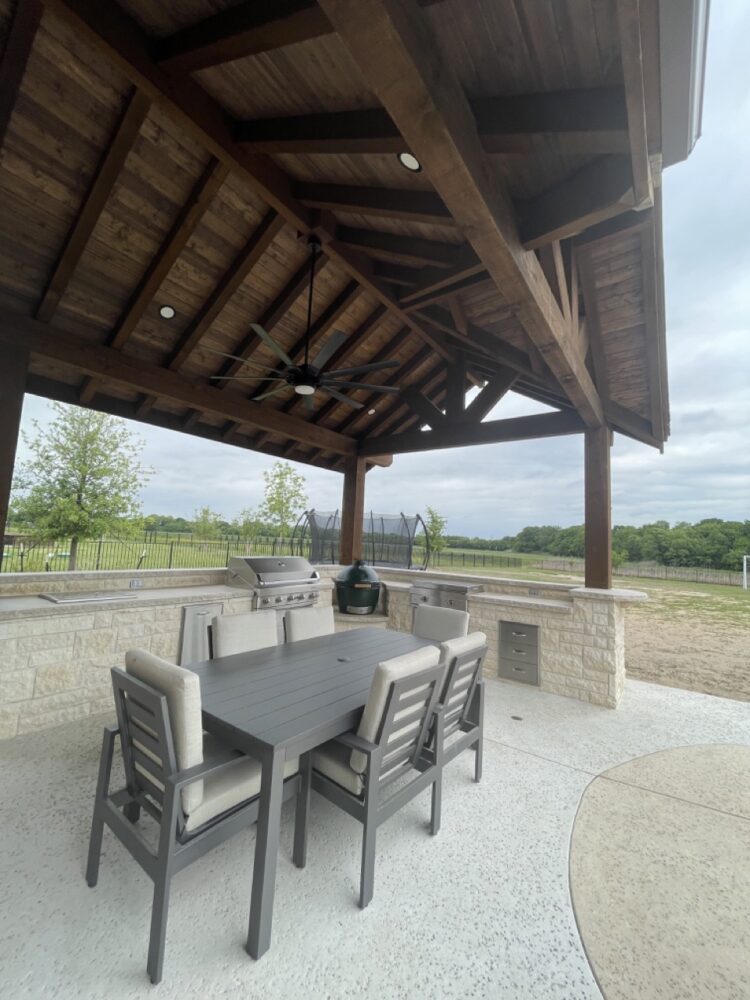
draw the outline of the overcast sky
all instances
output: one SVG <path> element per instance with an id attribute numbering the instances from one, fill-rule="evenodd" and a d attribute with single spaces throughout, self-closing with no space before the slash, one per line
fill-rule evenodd
<path id="1" fill-rule="evenodd" d="M 695 521 L 709 516 L 744 520 L 750 518 L 750 124 L 750 60 L 746 51 L 750 30 L 750 5 L 743 0 L 712 4 L 702 136 L 688 162 L 671 167 L 664 175 L 664 219 L 668 352 L 673 433 L 663 454 L 616 434 L 613 452 L 613 523 L 641 524 L 658 519 Z M 423 512 L 428 503 L 448 517 L 449 532 L 499 538 L 529 524 L 573 524 L 583 522 L 583 441 L 580 436 L 395 457 L 392 468 L 373 470 L 367 477 L 366 507 L 385 512 Z M 208 505 L 229 519 L 243 508 L 256 507 L 262 498 L 262 473 L 273 461 L 262 455 L 134 423 L 133 428 L 145 441 L 143 460 L 157 471 L 143 495 L 144 512 L 190 516 L 198 506 Z M 306 477 L 310 504 L 320 510 L 334 509 L 340 505 L 342 476 L 307 466 L 297 466 Z M 509 393 L 488 419 L 540 411 L 538 405 Z M 27 397 L 23 425 L 28 432 L 32 416 L 44 422 L 49 405 L 37 397 Z"/>

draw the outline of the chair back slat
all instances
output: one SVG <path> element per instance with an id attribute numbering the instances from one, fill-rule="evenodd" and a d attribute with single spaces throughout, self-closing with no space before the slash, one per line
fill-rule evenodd
<path id="1" fill-rule="evenodd" d="M 463 644 L 472 646 L 449 659 L 446 678 L 441 698 L 444 709 L 444 724 L 446 736 L 457 729 L 465 722 L 471 706 L 476 686 L 481 676 L 484 659 L 487 653 L 487 646 L 481 633 L 474 633 L 477 637 L 473 644 L 468 641 L 473 637 L 468 636 Z"/>
<path id="2" fill-rule="evenodd" d="M 379 779 L 379 788 L 383 787 L 414 766 L 421 754 L 438 700 L 444 668 L 439 664 L 412 673 L 391 682 L 376 742 L 383 750 Z"/>
<path id="3" fill-rule="evenodd" d="M 161 806 L 164 800 L 164 786 L 166 778 L 176 772 L 176 761 L 166 697 L 136 678 L 117 668 L 112 668 L 111 673 L 127 786 L 130 793 L 136 799 L 148 796 Z"/>

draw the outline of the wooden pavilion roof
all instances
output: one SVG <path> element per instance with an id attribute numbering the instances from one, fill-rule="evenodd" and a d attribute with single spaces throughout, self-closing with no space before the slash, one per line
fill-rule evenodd
<path id="1" fill-rule="evenodd" d="M 122 0 L 0 0 L 0 339 L 32 350 L 26 391 L 330 469 L 356 453 L 385 465 L 393 452 L 575 432 L 604 424 L 659 448 L 669 430 L 661 259 L 659 29 L 657 0 L 419 0 L 239 0 Z M 359 412 L 318 392 L 312 416 L 293 393 L 254 403 L 267 382 L 211 383 L 210 376 L 239 370 L 213 352 L 226 351 L 275 368 L 277 361 L 249 327 L 259 321 L 295 360 L 301 354 L 310 232 L 323 241 L 313 311 L 316 350 L 336 328 L 350 334 L 330 363 L 340 368 L 395 357 L 400 367 L 370 377 L 400 387 L 397 398 L 358 392 Z M 480 423 L 510 388 L 556 409 L 535 417 Z M 424 168 L 416 174 L 402 168 L 395 154 L 411 149 Z M 463 395 L 473 383 L 485 388 L 466 410 Z M 158 315 L 165 302 L 177 311 L 169 322 Z"/>

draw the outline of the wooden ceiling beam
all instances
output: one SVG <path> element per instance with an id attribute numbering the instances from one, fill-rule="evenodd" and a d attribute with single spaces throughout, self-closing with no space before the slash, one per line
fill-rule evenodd
<path id="1" fill-rule="evenodd" d="M 400 220 L 452 226 L 456 226 L 447 208 L 436 193 L 429 191 L 412 190 L 320 183 L 310 183 L 298 182 L 293 185 L 293 193 L 302 203 L 312 208 L 361 214 L 374 217 L 393 218 Z"/>
<path id="2" fill-rule="evenodd" d="M 613 87 L 478 98 L 469 102 L 476 129 L 485 151 L 494 154 L 530 154 L 544 149 L 552 140 L 558 149 L 569 154 L 629 153 L 628 125 L 623 88 Z M 396 154 L 409 148 L 397 124 L 384 107 L 304 115 L 255 119 L 236 123 L 236 139 L 256 151 L 271 154 Z"/>
<path id="3" fill-rule="evenodd" d="M 37 319 L 47 323 L 51 320 L 115 185 L 151 105 L 151 99 L 137 88 L 130 96 L 123 113 L 95 172 L 86 196 L 66 237 L 64 245 L 35 314 Z"/>
<path id="4" fill-rule="evenodd" d="M 653 185 L 649 158 L 643 56 L 641 41 L 641 17 L 639 9 L 639 0 L 617 0 L 616 4 L 622 69 L 625 86 L 625 99 L 627 119 L 628 149 L 631 159 L 634 205 L 637 210 L 653 206 Z"/>
<path id="5" fill-rule="evenodd" d="M 220 416 L 238 423 L 347 455 L 355 454 L 356 448 L 353 439 L 251 401 L 233 391 L 222 391 L 115 350 L 63 332 L 37 320 L 7 312 L 0 315 L 0 340 L 7 344 L 22 344 L 34 355 L 53 361 L 86 375 L 119 385 L 131 391 L 145 392 L 177 404 Z"/>
<path id="6" fill-rule="evenodd" d="M 641 211 L 629 210 L 589 227 L 574 237 L 572 241 L 574 247 L 595 247 L 605 245 L 654 225 L 654 218 L 653 209 L 645 209 Z"/>
<path id="7" fill-rule="evenodd" d="M 213 156 L 194 186 L 189 199 L 182 208 L 166 237 L 137 286 L 107 341 L 107 345 L 119 351 L 124 347 L 197 227 L 228 174 L 228 168 Z M 95 380 L 87 380 L 81 390 L 79 403 L 86 405 L 99 388 Z"/>
<path id="8" fill-rule="evenodd" d="M 171 370 L 178 371 L 182 368 L 205 334 L 229 301 L 245 280 L 276 237 L 284 227 L 284 219 L 271 208 L 263 218 L 259 225 L 218 283 L 209 297 L 184 332 L 170 357 L 167 365 Z"/>
<path id="9" fill-rule="evenodd" d="M 39 0 L 17 0 L 5 38 L 5 42 L 0 59 L 0 149 L 2 147 L 7 129 L 20 89 L 21 84 L 41 18 L 42 6 Z"/>
<path id="10" fill-rule="evenodd" d="M 257 194 L 291 226 L 303 233 L 315 233 L 322 241 L 324 252 L 346 273 L 359 282 L 401 322 L 444 357 L 451 356 L 442 338 L 436 338 L 403 310 L 393 294 L 376 276 L 370 259 L 335 240 L 335 220 L 322 218 L 319 212 L 307 208 L 292 195 L 292 180 L 267 157 L 256 154 L 235 142 L 231 124 L 222 106 L 192 79 L 156 63 L 152 54 L 153 41 L 133 18 L 117 5 L 96 3 L 92 0 L 43 0 L 44 4 L 65 18 L 81 36 L 149 96 L 166 104 L 177 124 L 206 149 L 240 175 Z"/>
<path id="11" fill-rule="evenodd" d="M 415 267 L 430 267 L 453 268 L 461 248 L 453 244 L 399 234 L 343 226 L 339 226 L 336 235 L 337 240 L 349 246 L 357 248 L 370 256 Z"/>
<path id="12" fill-rule="evenodd" d="M 315 0 L 247 0 L 186 27 L 161 40 L 155 49 L 158 61 L 182 72 L 191 72 L 291 45 L 332 33 L 333 27 Z M 424 6 L 441 0 L 417 0 Z"/>
<path id="13" fill-rule="evenodd" d="M 194 410 L 189 422 L 182 416 L 153 407 L 147 413 L 140 417 L 137 404 L 99 392 L 88 408 L 126 419 L 136 420 L 156 427 L 200 437 L 216 443 L 227 443 L 245 450 L 255 450 L 255 445 L 247 436 L 237 435 L 230 441 L 222 442 L 222 428 L 200 422 L 198 414 Z M 26 392 L 73 405 L 77 405 L 78 391 L 76 386 L 37 375 L 29 374 L 26 383 Z M 301 456 L 295 460 L 331 471 L 335 463 L 328 458 L 314 458 L 324 453 L 314 452 L 308 457 Z M 272 456 L 284 457 L 282 447 L 271 444 L 263 452 Z"/>
<path id="14" fill-rule="evenodd" d="M 629 156 L 613 155 L 597 158 L 523 206 L 519 228 L 521 242 L 526 250 L 535 249 L 550 243 L 574 236 L 603 221 L 631 210 L 634 206 L 632 166 Z"/>
<path id="15" fill-rule="evenodd" d="M 362 295 L 363 291 L 356 281 L 351 281 L 347 285 L 323 311 L 311 325 L 309 336 L 309 343 L 311 352 L 310 359 L 313 364 L 315 355 L 312 351 L 319 341 L 333 326 L 353 303 Z M 305 348 L 308 341 L 308 335 L 304 331 L 292 347 L 286 351 L 288 355 L 295 364 L 303 361 Z M 270 380 L 263 379 L 256 387 L 252 394 L 253 399 L 272 388 Z M 325 367 L 330 371 L 330 362 Z"/>
<path id="16" fill-rule="evenodd" d="M 269 333 L 283 318 L 303 292 L 308 288 L 311 270 L 309 261 L 305 260 L 299 267 L 286 284 L 257 320 L 258 324 Z M 230 353 L 247 360 L 251 358 L 262 342 L 260 338 L 254 331 L 250 331 Z M 224 377 L 239 375 L 243 370 L 243 364 L 239 361 L 228 360 L 216 374 Z M 327 264 L 326 258 L 320 254 L 315 261 L 315 273 L 318 274 Z M 225 389 L 230 387 L 226 380 L 217 384 Z M 244 368 L 244 374 L 250 374 L 249 370 Z"/>
<path id="17" fill-rule="evenodd" d="M 420 418 L 423 423 L 428 425 L 433 429 L 446 425 L 446 415 L 426 396 L 421 391 L 408 387 L 401 392 L 401 397 L 404 401 Z"/>
<path id="18" fill-rule="evenodd" d="M 512 389 L 518 378 L 518 374 L 509 368 L 494 374 L 484 387 L 466 408 L 462 419 L 468 422 L 481 422 L 500 401 L 508 391 Z"/>
<path id="19" fill-rule="evenodd" d="M 396 124 L 410 149 L 423 165 L 434 186 L 507 301 L 514 305 L 516 314 L 588 426 L 599 426 L 605 421 L 602 407 L 589 373 L 545 279 L 536 256 L 522 250 L 510 198 L 491 173 L 470 106 L 461 85 L 445 61 L 423 15 L 416 7 L 391 0 L 359 0 L 355 6 L 346 0 L 318 0 L 367 81 Z"/>
<path id="20" fill-rule="evenodd" d="M 420 430 L 369 438 L 359 441 L 359 455 L 374 457 L 381 454 L 400 454 L 474 445 L 534 439 L 581 433 L 587 428 L 576 412 L 569 411 L 512 418 L 475 424 L 468 424 L 464 422 L 448 423 L 438 429 L 425 432 Z"/>

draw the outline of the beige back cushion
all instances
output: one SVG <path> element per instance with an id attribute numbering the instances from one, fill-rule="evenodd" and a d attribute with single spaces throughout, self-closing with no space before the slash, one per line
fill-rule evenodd
<path id="1" fill-rule="evenodd" d="M 452 662 L 456 657 L 469 653 L 479 653 L 486 645 L 487 639 L 486 634 L 480 631 L 476 631 L 467 635 L 445 641 L 440 645 L 441 657 L 441 662 L 444 666 L 445 672 L 443 687 L 441 694 L 441 701 L 444 701 L 445 687 L 448 682 L 448 671 Z"/>
<path id="2" fill-rule="evenodd" d="M 293 642 L 334 633 L 335 629 L 333 608 L 329 606 L 317 607 L 294 609 L 287 612 L 285 617 L 287 642 Z"/>
<path id="3" fill-rule="evenodd" d="M 217 616 L 212 619 L 212 635 L 213 657 L 221 657 L 274 646 L 278 644 L 277 617 L 275 612 L 270 610 L 238 614 Z"/>
<path id="4" fill-rule="evenodd" d="M 467 635 L 469 623 L 469 613 L 448 608 L 435 607 L 426 605 L 419 605 L 415 608 L 412 632 L 418 637 L 439 643 L 452 639 Z"/>
<path id="5" fill-rule="evenodd" d="M 127 652 L 125 660 L 126 672 L 166 696 L 178 770 L 186 770 L 203 762 L 203 738 L 200 683 L 198 675 L 189 670 L 171 663 L 143 650 L 135 649 Z M 203 796 L 203 780 L 198 780 L 182 790 L 183 810 L 188 814 L 201 803 Z"/>
<path id="6" fill-rule="evenodd" d="M 391 683 L 437 665 L 440 657 L 440 650 L 435 646 L 427 646 L 416 651 L 379 663 L 375 671 L 361 721 L 356 734 L 371 743 L 376 741 L 381 722 L 386 706 Z M 351 755 L 351 767 L 356 771 L 363 774 L 367 765 L 367 757 L 363 752 L 354 750 Z"/>

